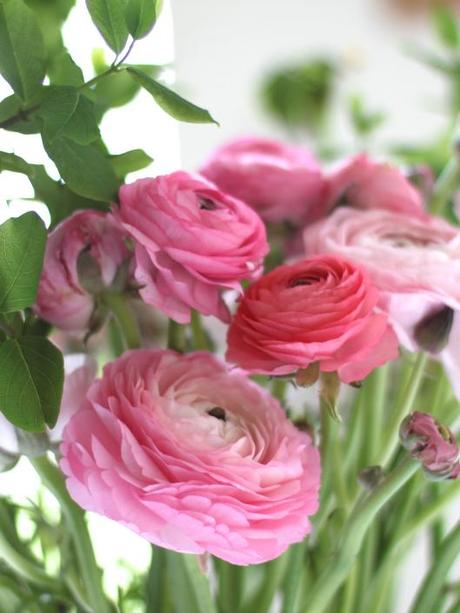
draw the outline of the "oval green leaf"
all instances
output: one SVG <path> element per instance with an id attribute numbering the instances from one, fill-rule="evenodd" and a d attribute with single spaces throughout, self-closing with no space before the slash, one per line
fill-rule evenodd
<path id="1" fill-rule="evenodd" d="M 86 0 L 86 4 L 92 20 L 107 43 L 114 52 L 118 54 L 124 47 L 127 41 L 128 33 L 124 15 L 124 2 L 121 0 Z"/>

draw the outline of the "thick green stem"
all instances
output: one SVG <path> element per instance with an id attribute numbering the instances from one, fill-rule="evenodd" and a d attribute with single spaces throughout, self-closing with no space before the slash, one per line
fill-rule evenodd
<path id="1" fill-rule="evenodd" d="M 369 526 L 380 510 L 414 473 L 418 467 L 418 463 L 410 457 L 406 457 L 366 498 L 356 504 L 343 528 L 342 534 L 335 551 L 331 553 L 330 561 L 313 587 L 309 595 L 309 603 L 304 612 L 313 613 L 322 613 L 328 605 L 336 592 L 343 582 L 353 565 L 360 550 Z"/>
<path id="2" fill-rule="evenodd" d="M 367 401 L 363 408 L 366 427 L 364 432 L 363 451 L 365 452 L 364 465 L 370 466 L 374 464 L 374 460 L 378 454 L 381 435 L 384 430 L 383 426 L 384 420 L 385 403 L 387 402 L 387 393 L 386 395 L 389 371 L 389 364 L 377 369 L 370 375 L 369 380 L 365 382 L 366 389 L 363 390 Z"/>
<path id="3" fill-rule="evenodd" d="M 110 613 L 111 609 L 102 587 L 100 570 L 96 562 L 83 510 L 70 498 L 62 475 L 58 467 L 49 460 L 47 456 L 42 456 L 29 459 L 44 484 L 58 500 L 70 532 L 76 552 L 83 583 L 86 589 L 88 602 L 93 609 L 94 613 Z"/>
<path id="4" fill-rule="evenodd" d="M 450 198 L 459 185 L 460 181 L 460 165 L 456 155 L 454 155 L 448 162 L 439 176 L 435 184 L 429 207 L 430 212 L 435 215 L 442 215 Z"/>
<path id="5" fill-rule="evenodd" d="M 142 344 L 138 324 L 135 316 L 130 306 L 127 301 L 127 298 L 120 294 L 109 292 L 103 295 L 103 301 L 113 314 L 119 325 L 123 335 L 127 348 L 132 349 L 139 348 Z"/>
<path id="6" fill-rule="evenodd" d="M 460 523 L 458 523 L 454 529 L 449 533 L 443 541 L 435 560 L 432 565 L 431 569 L 427 575 L 420 588 L 414 603 L 411 609 L 411 613 L 430 613 L 437 610 L 437 605 L 442 589 L 446 582 L 451 567 L 457 558 L 460 550 Z"/>
<path id="7" fill-rule="evenodd" d="M 293 613 L 299 589 L 303 568 L 303 560 L 306 549 L 307 542 L 305 541 L 292 545 L 289 550 L 288 557 L 288 564 L 286 572 L 286 577 L 284 583 L 283 596 L 282 613 Z"/>
<path id="8" fill-rule="evenodd" d="M 279 588 L 285 570 L 286 554 L 285 554 L 264 565 L 264 574 L 263 581 L 261 586 L 245 610 L 248 613 L 267 613 L 270 609 L 273 600 Z"/>
<path id="9" fill-rule="evenodd" d="M 218 559 L 214 559 L 214 564 L 218 578 L 218 593 L 217 598 L 219 613 L 234 613 L 240 610 L 244 588 L 244 567 L 231 564 Z"/>
<path id="10" fill-rule="evenodd" d="M 423 379 L 425 367 L 428 358 L 426 353 L 419 353 L 414 364 L 403 394 L 390 416 L 385 428 L 386 440 L 382 450 L 375 464 L 383 466 L 389 461 L 398 445 L 398 434 L 401 422 L 408 413 L 411 412 Z"/>
<path id="11" fill-rule="evenodd" d="M 167 346 L 168 348 L 181 353 L 185 351 L 185 326 L 178 323 L 171 319 L 169 321 L 168 327 Z"/>
<path id="12" fill-rule="evenodd" d="M 202 324 L 200 313 L 195 310 L 192 310 L 191 325 L 193 340 L 194 349 L 200 351 L 205 351 L 209 349 L 208 342 Z"/>

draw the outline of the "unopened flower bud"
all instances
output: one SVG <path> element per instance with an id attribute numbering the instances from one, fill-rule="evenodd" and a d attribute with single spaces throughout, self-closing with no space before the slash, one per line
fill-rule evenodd
<path id="1" fill-rule="evenodd" d="M 400 430 L 400 439 L 403 446 L 410 451 L 411 455 L 422 463 L 426 474 L 434 479 L 455 478 L 459 475 L 459 448 L 454 436 L 448 428 L 441 424 L 430 414 L 419 412 L 413 412 L 402 422 Z"/>
<path id="2" fill-rule="evenodd" d="M 438 353 L 445 348 L 448 342 L 454 318 L 454 311 L 450 307 L 446 306 L 441 309 L 424 317 L 416 326 L 414 332 L 414 337 L 420 348 L 431 353 Z"/>

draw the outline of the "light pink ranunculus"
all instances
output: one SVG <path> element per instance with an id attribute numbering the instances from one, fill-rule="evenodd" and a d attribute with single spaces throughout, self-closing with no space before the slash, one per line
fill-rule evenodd
<path id="1" fill-rule="evenodd" d="M 238 310 L 229 328 L 227 359 L 236 363 L 249 372 L 265 374 L 284 375 L 293 373 L 317 362 L 322 372 L 337 372 L 341 380 L 347 383 L 361 380 L 376 367 L 398 356 L 398 345 L 396 337 L 388 324 L 387 315 L 375 309 L 380 295 L 371 283 L 364 269 L 338 256 L 326 255 L 306 259 L 291 265 L 280 266 L 261 278 L 247 289 L 240 302 Z"/>
<path id="2" fill-rule="evenodd" d="M 83 508 L 100 513 L 127 526 L 154 544 L 180 552 L 200 554 L 207 552 L 234 564 L 244 565 L 264 562 L 280 555 L 291 543 L 301 541 L 310 529 L 309 517 L 317 511 L 320 473 L 319 456 L 309 435 L 295 428 L 274 398 L 247 378 L 209 353 L 180 354 L 165 350 L 137 350 L 129 352 L 105 367 L 103 375 L 90 389 L 78 412 L 70 421 L 64 433 L 61 467 L 67 477 L 67 486 L 72 496 Z"/>
<path id="3" fill-rule="evenodd" d="M 88 331 L 95 306 L 94 296 L 83 287 L 79 269 L 80 257 L 87 253 L 89 257 L 96 264 L 102 285 L 109 288 L 114 280 L 120 266 L 130 255 L 124 241 L 125 235 L 110 216 L 98 211 L 85 210 L 76 212 L 58 225 L 49 235 L 45 255 L 43 270 L 39 285 L 35 311 L 40 317 L 59 328 L 75 334 L 83 334 Z"/>
<path id="4" fill-rule="evenodd" d="M 410 350 L 417 350 L 420 346 L 421 334 L 426 340 L 426 350 L 437 346 L 437 355 L 443 362 L 457 393 L 460 397 L 460 230 L 437 217 L 429 216 L 422 218 L 381 210 L 361 211 L 340 207 L 327 218 L 307 228 L 304 232 L 304 244 L 307 255 L 334 252 L 365 266 L 381 294 L 380 306 L 389 314 L 390 320 L 402 344 Z M 429 320 L 437 324 L 429 329 Z"/>
<path id="5" fill-rule="evenodd" d="M 339 206 L 347 206 L 359 209 L 382 209 L 417 216 L 424 216 L 425 212 L 422 198 L 420 193 L 397 167 L 387 163 L 377 162 L 370 159 L 363 153 L 346 160 L 330 172 L 326 181 L 327 186 L 325 199 L 327 212 Z"/>
<path id="6" fill-rule="evenodd" d="M 244 201 L 253 207 L 264 220 L 272 222 L 287 220 L 297 223 L 305 222 L 312 218 L 317 218 L 321 207 L 324 184 L 321 169 L 311 152 L 304 148 L 269 139 L 256 137 L 244 137 L 231 141 L 216 149 L 199 171 L 215 183 L 224 191 Z"/>
<path id="7" fill-rule="evenodd" d="M 55 444 L 61 441 L 64 428 L 71 417 L 79 408 L 82 399 L 85 395 L 94 379 L 96 374 L 96 363 L 93 358 L 85 354 L 71 354 L 64 357 L 64 364 L 65 376 L 60 410 L 57 422 L 53 428 L 47 431 L 50 442 Z M 17 454 L 24 451 L 16 435 L 16 431 L 13 425 L 0 413 L 0 453 L 5 452 L 8 454 Z M 43 449 L 38 451 L 43 454 Z"/>
<path id="8" fill-rule="evenodd" d="M 431 414 L 419 412 L 412 412 L 403 422 L 400 429 L 400 436 L 402 444 L 410 451 L 412 456 L 421 462 L 427 474 L 437 479 L 448 478 L 457 478 L 459 471 L 459 448 L 455 438 L 451 431 L 440 423 Z"/>
<path id="9" fill-rule="evenodd" d="M 122 186 L 119 193 L 119 207 L 114 206 L 114 214 L 135 241 L 136 279 L 141 286 L 140 295 L 145 302 L 156 307 L 178 323 L 189 323 L 192 308 L 205 315 L 214 315 L 224 321 L 229 321 L 229 314 L 221 295 L 223 289 L 240 289 L 241 280 L 257 278 L 261 273 L 263 260 L 268 251 L 265 228 L 259 216 L 246 204 L 219 191 L 217 187 L 199 175 L 180 171 L 153 179 L 141 179 L 131 184 Z"/>

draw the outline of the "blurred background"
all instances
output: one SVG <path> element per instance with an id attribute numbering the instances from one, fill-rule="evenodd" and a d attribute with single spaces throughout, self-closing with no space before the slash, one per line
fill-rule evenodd
<path id="1" fill-rule="evenodd" d="M 155 159 L 151 167 L 137 174 L 148 175 L 170 172 L 179 168 L 196 169 L 216 145 L 240 133 L 279 137 L 310 146 L 327 161 L 364 149 L 376 155 L 394 156 L 406 163 L 422 160 L 439 170 L 449 153 L 449 144 L 460 106 L 459 44 L 448 22 L 439 16 L 433 21 L 433 3 L 428 0 L 279 0 L 171 0 L 165 0 L 163 13 L 152 35 L 136 44 L 129 60 L 133 63 L 165 64 L 163 79 L 194 102 L 210 110 L 221 126 L 179 124 L 153 105 L 147 93 L 140 93 L 128 107 L 110 111 L 104 118 L 101 131 L 112 153 L 140 147 Z M 113 594 L 131 582 L 133 569 L 144 570 L 149 563 L 149 544 L 106 519 L 91 515 L 91 526 L 109 592 Z M 67 46 L 89 79 L 93 75 L 92 50 L 103 47 L 108 63 L 113 59 L 85 11 L 84 0 L 78 0 L 63 30 Z M 14 470 L 0 475 L 0 495 L 12 496 L 20 505 L 40 504 L 53 518 L 53 501 L 49 495 L 38 493 L 38 482 L 27 461 L 22 460 Z M 46 207 L 29 202 L 33 192 L 27 180 L 19 174 L 0 173 L 0 221 L 34 207 L 47 220 Z M 427 542 L 422 538 L 405 563 L 396 613 L 404 613 L 422 575 Z M 2 150 L 16 153 L 32 163 L 45 163 L 51 175 L 57 178 L 57 171 L 43 153 L 40 137 L 1 132 Z M 31 529 L 29 512 L 24 512 L 23 533 Z M 6 83 L 0 82 L 0 98 L 11 93 Z M 449 5 L 460 10 L 460 1 Z M 458 509 L 453 507 L 452 516 L 458 516 Z"/>

